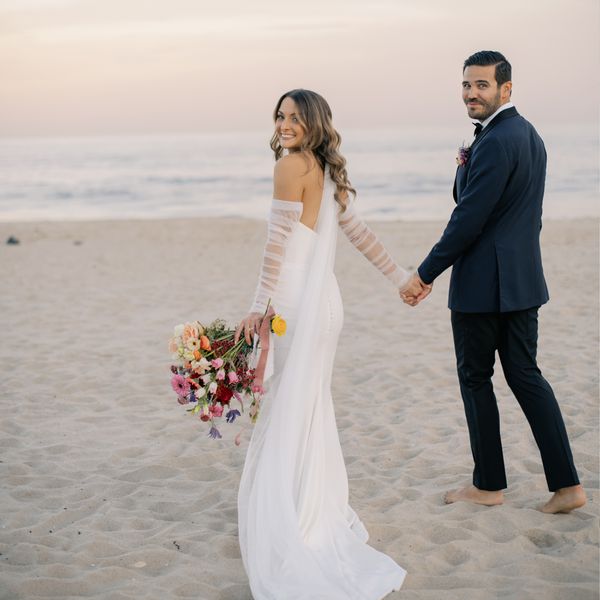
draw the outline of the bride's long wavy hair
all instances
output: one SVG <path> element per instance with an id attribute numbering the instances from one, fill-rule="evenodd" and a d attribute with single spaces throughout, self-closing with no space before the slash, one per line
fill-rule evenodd
<path id="1" fill-rule="evenodd" d="M 303 140 L 300 150 L 312 153 L 323 170 L 329 165 L 330 175 L 336 186 L 335 199 L 345 211 L 348 192 L 356 196 L 356 191 L 352 186 L 347 175 L 346 160 L 339 151 L 341 137 L 333 126 L 331 109 L 326 100 L 316 92 L 304 89 L 294 89 L 282 95 L 276 105 L 274 112 L 275 122 L 283 100 L 288 97 L 294 101 L 299 111 L 298 117 L 306 133 Z M 276 161 L 282 156 L 284 150 L 275 131 L 269 144 L 275 154 Z M 346 200 L 342 199 L 345 195 Z"/>

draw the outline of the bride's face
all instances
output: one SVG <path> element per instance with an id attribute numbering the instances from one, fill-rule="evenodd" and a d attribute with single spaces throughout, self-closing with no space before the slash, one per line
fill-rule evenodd
<path id="1" fill-rule="evenodd" d="M 299 112 L 295 103 L 291 97 L 285 97 L 281 104 L 276 117 L 275 130 L 281 146 L 290 151 L 296 151 L 300 149 L 303 140 L 305 136 L 306 131 L 300 120 Z"/>

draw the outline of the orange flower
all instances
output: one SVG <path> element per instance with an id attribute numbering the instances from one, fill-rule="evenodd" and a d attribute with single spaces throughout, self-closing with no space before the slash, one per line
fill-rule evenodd
<path id="1" fill-rule="evenodd" d="M 200 352 L 201 351 L 195 350 L 194 352 L 194 356 L 196 360 L 200 360 L 200 359 L 202 356 Z"/>
<path id="2" fill-rule="evenodd" d="M 204 335 L 202 335 L 201 337 L 200 335 L 201 349 L 203 350 L 210 351 L 211 349 L 210 341 L 208 337 Z"/>

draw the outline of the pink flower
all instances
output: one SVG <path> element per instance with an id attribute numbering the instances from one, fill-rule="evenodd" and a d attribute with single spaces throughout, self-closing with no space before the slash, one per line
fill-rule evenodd
<path id="1" fill-rule="evenodd" d="M 222 358 L 216 358 L 211 361 L 212 366 L 216 369 L 220 369 L 223 366 L 224 362 Z"/>
<path id="2" fill-rule="evenodd" d="M 235 384 L 234 383 L 239 383 L 239 379 L 237 374 L 235 371 L 231 371 L 228 373 L 228 377 L 229 383 Z"/>
<path id="3" fill-rule="evenodd" d="M 223 412 L 223 406 L 219 404 L 215 404 L 210 407 L 210 411 L 213 417 L 221 417 Z"/>
<path id="4" fill-rule="evenodd" d="M 190 391 L 190 384 L 184 376 L 176 374 L 172 377 L 171 382 L 172 388 L 180 397 L 184 397 L 188 395 Z"/>
<path id="5" fill-rule="evenodd" d="M 216 379 L 219 381 L 223 381 L 225 379 L 226 375 L 225 371 L 224 369 L 220 369 L 217 373 L 216 375 Z"/>

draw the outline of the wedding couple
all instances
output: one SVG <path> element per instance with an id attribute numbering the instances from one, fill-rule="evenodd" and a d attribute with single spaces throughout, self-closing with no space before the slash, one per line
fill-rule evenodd
<path id="1" fill-rule="evenodd" d="M 238 330 L 249 340 L 257 333 L 268 302 L 288 321 L 288 334 L 273 341 L 273 368 L 247 454 L 238 497 L 240 550 L 255 600 L 378 600 L 401 587 L 406 573 L 393 559 L 367 545 L 368 533 L 348 502 L 348 481 L 336 426 L 330 387 L 334 357 L 343 319 L 342 302 L 333 270 L 338 226 L 350 240 L 395 286 L 406 303 L 414 307 L 430 293 L 435 278 L 452 265 L 449 301 L 459 377 L 475 466 L 472 485 L 446 494 L 445 503 L 464 501 L 488 505 L 502 504 L 506 482 L 500 436 L 498 411 L 491 380 L 497 350 L 506 379 L 527 417 L 540 451 L 549 489 L 555 493 L 542 510 L 549 513 L 566 512 L 585 505 L 585 495 L 577 475 L 560 409 L 536 362 L 538 307 L 549 300 L 542 269 L 539 241 L 546 162 L 545 146 L 532 125 L 520 116 L 511 102 L 511 66 L 501 53 L 482 50 L 465 60 L 463 71 L 463 97 L 469 117 L 477 121 L 475 139 L 469 149 L 461 149 L 454 187 L 455 208 L 443 235 L 413 275 L 397 265 L 375 235 L 356 213 L 351 186 L 327 101 L 312 91 L 297 89 L 282 95 L 275 109 L 275 131 L 270 144 L 275 154 L 274 193 L 260 278 L 253 306 Z"/>

